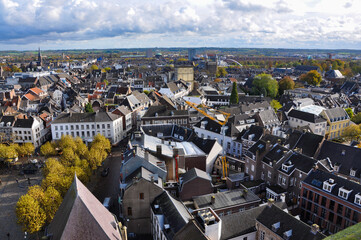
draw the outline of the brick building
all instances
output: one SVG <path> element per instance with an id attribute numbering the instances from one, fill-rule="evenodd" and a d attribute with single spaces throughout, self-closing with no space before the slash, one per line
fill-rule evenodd
<path id="1" fill-rule="evenodd" d="M 343 178 L 337 176 L 331 173 L 318 170 L 310 171 L 310 173 L 302 183 L 300 206 L 301 210 L 301 219 L 307 222 L 318 224 L 322 229 L 331 233 L 335 233 L 341 230 L 357 223 L 361 221 L 361 185 Z"/>

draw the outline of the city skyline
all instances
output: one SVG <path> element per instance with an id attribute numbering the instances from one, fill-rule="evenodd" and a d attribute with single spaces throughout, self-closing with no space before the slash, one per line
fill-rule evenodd
<path id="1" fill-rule="evenodd" d="M 358 23 L 361 19 L 357 12 L 361 7 L 361 3 L 356 1 L 316 1 L 312 0 L 304 2 L 276 0 L 255 2 L 244 0 L 181 1 L 160 1 L 149 3 L 145 1 L 108 1 L 104 4 L 100 1 L 84 1 L 80 0 L 61 2 L 49 0 L 31 2 L 20 0 L 2 0 L 0 4 L 0 18 L 3 24 L 0 28 L 0 50 L 29 50 L 36 49 L 39 45 L 43 50 L 68 49 L 145 48 L 166 47 L 222 47 L 251 48 L 332 49 L 361 49 L 360 27 Z"/>

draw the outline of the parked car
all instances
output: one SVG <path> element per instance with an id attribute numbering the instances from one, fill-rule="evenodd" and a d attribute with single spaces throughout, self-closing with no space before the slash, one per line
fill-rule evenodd
<path id="1" fill-rule="evenodd" d="M 103 206 L 106 207 L 109 211 L 109 209 L 111 205 L 111 197 L 107 197 L 104 199 Z"/>
<path id="2" fill-rule="evenodd" d="M 102 171 L 101 176 L 106 177 L 109 173 L 109 168 L 110 167 L 106 168 Z"/>

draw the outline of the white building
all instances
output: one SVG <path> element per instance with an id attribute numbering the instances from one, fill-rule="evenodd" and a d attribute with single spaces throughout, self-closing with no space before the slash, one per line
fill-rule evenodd
<path id="1" fill-rule="evenodd" d="M 295 128 L 308 126 L 313 133 L 315 134 L 324 136 L 326 132 L 327 121 L 323 118 L 311 113 L 300 111 L 293 109 L 288 114 L 288 123 L 290 127 Z"/>
<path id="2" fill-rule="evenodd" d="M 123 139 L 123 126 L 122 117 L 119 116 L 112 113 L 102 112 L 97 112 L 93 113 L 63 113 L 58 116 L 52 123 L 51 127 L 52 135 L 53 140 L 59 140 L 62 135 L 70 135 L 74 137 L 80 137 L 86 142 L 91 142 L 96 135 L 100 134 L 104 136 L 109 139 L 112 144 L 116 144 Z"/>
<path id="3" fill-rule="evenodd" d="M 16 119 L 16 120 L 12 129 L 12 132 L 15 134 L 16 138 L 14 141 L 17 143 L 21 143 L 30 142 L 34 144 L 35 148 L 39 147 L 46 141 L 45 137 L 48 131 L 48 129 L 44 128 L 44 126 L 43 122 L 40 118 L 36 117 L 28 117 L 30 118 L 20 119 Z"/>

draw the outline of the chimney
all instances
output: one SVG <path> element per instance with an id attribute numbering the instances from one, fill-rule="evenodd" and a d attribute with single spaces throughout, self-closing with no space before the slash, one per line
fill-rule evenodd
<path id="1" fill-rule="evenodd" d="M 270 198 L 269 198 L 267 202 L 267 206 L 270 207 L 274 204 L 274 199 Z"/>
<path id="2" fill-rule="evenodd" d="M 211 197 L 211 204 L 215 204 L 215 196 L 213 194 Z"/>
<path id="3" fill-rule="evenodd" d="M 175 156 L 179 155 L 179 148 L 173 148 L 173 157 L 177 157 Z"/>
<path id="4" fill-rule="evenodd" d="M 157 145 L 156 148 L 156 153 L 158 156 L 162 155 L 162 146 L 161 145 Z"/>
<path id="5" fill-rule="evenodd" d="M 317 224 L 313 224 L 311 227 L 311 233 L 315 235 L 317 234 L 319 230 L 319 226 Z"/>
<path id="6" fill-rule="evenodd" d="M 270 141 L 268 140 L 266 143 L 266 153 L 269 151 L 272 145 Z"/>
<path id="7" fill-rule="evenodd" d="M 144 158 L 145 160 L 149 161 L 149 155 L 148 151 L 145 151 L 144 154 Z"/>

